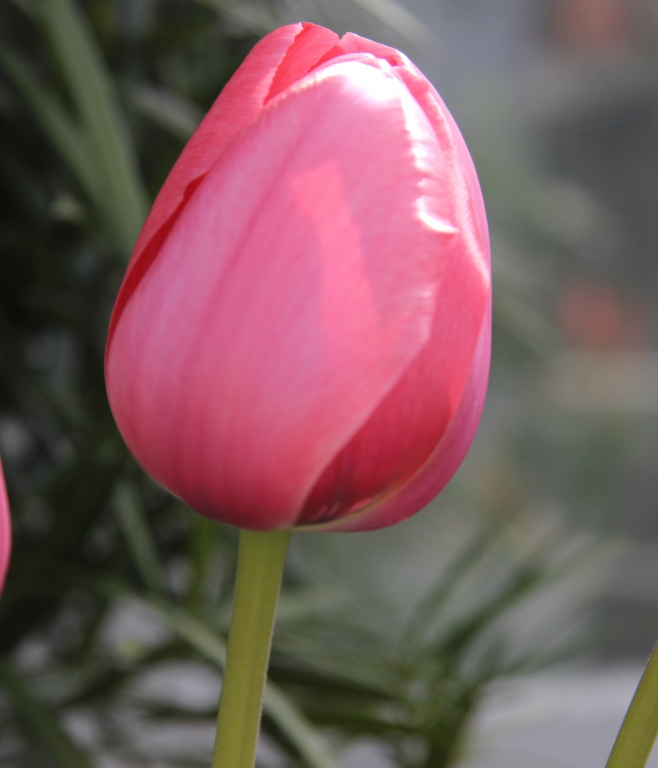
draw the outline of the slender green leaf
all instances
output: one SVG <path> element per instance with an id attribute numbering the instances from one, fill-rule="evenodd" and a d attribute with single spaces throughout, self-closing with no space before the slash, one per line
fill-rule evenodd
<path id="1" fill-rule="evenodd" d="M 133 109 L 175 137 L 184 142 L 188 140 L 196 129 L 203 118 L 203 111 L 193 103 L 168 90 L 147 85 L 131 83 L 125 83 L 122 89 Z"/>
<path id="2" fill-rule="evenodd" d="M 457 657 L 467 652 L 470 642 L 514 605 L 527 598 L 528 594 L 535 592 L 564 577 L 583 565 L 583 553 L 581 548 L 570 554 L 560 562 L 551 561 L 551 542 L 544 542 L 523 561 L 515 565 L 504 584 L 482 605 L 476 608 L 472 613 L 453 625 L 449 632 L 432 645 L 433 650 Z"/>
<path id="3" fill-rule="evenodd" d="M 29 729 L 40 742 L 48 749 L 49 753 L 62 768 L 93 768 L 92 762 L 87 756 L 72 740 L 60 724 L 51 707 L 33 694 L 24 678 L 8 663 L 0 662 L 0 683 L 5 689 Z"/>
<path id="4" fill-rule="evenodd" d="M 436 583 L 418 604 L 403 634 L 400 646 L 402 649 L 408 648 L 410 643 L 417 643 L 428 629 L 463 578 L 480 561 L 481 557 L 491 550 L 497 534 L 502 527 L 507 528 L 507 521 L 493 521 L 489 524 L 483 525 L 480 531 L 476 533 L 466 546 L 440 576 Z"/>
<path id="5" fill-rule="evenodd" d="M 275 685 L 268 680 L 263 703 L 264 711 L 288 737 L 310 768 L 336 768 L 336 764 L 324 743 L 323 739 L 289 698 Z M 211 628 L 186 611 L 168 606 L 162 602 L 139 598 L 146 606 L 158 608 L 172 629 L 210 662 L 222 669 L 226 658 L 226 645 Z"/>
<path id="6" fill-rule="evenodd" d="M 128 253 L 132 248 L 145 217 L 147 209 L 147 198 L 140 175 L 134 145 L 119 102 L 112 79 L 95 38 L 82 15 L 71 0 L 41 0 L 44 22 L 81 119 L 84 131 L 102 170 L 105 216 L 113 225 L 118 244 Z"/>
<path id="7" fill-rule="evenodd" d="M 189 555 L 192 571 L 187 597 L 189 604 L 195 604 L 204 598 L 210 598 L 209 590 L 212 567 L 218 552 L 220 529 L 216 522 L 191 511 L 192 519 L 192 529 L 190 538 Z M 211 580 L 216 583 L 216 579 Z"/>
<path id="8" fill-rule="evenodd" d="M 539 565 L 532 562 L 519 567 L 510 577 L 507 583 L 488 601 L 463 620 L 454 624 L 448 633 L 435 644 L 434 648 L 442 653 L 459 656 L 463 654 L 468 650 L 470 642 L 492 622 L 511 606 L 543 582 L 547 572 Z"/>
<path id="9" fill-rule="evenodd" d="M 160 564 L 155 544 L 148 525 L 144 517 L 143 510 L 136 489 L 126 482 L 121 482 L 116 485 L 114 496 L 114 505 L 134 561 L 146 586 L 154 592 L 165 593 L 167 588 L 165 576 Z"/>
<path id="10" fill-rule="evenodd" d="M 401 3 L 396 0 L 351 0 L 357 5 L 364 9 L 383 22 L 389 27 L 399 33 L 420 50 L 436 55 L 438 44 L 438 40 L 428 27 Z"/>
<path id="11" fill-rule="evenodd" d="M 198 4 L 217 12 L 246 30 L 258 35 L 263 35 L 268 33 L 279 26 L 279 21 L 261 4 L 254 2 L 240 2 L 236 0 L 195 0 Z"/>
<path id="12" fill-rule="evenodd" d="M 539 357 L 544 358 L 559 348 L 560 338 L 558 329 L 534 307 L 528 298 L 517 295 L 505 285 L 503 280 L 494 281 L 494 327 L 499 328 L 518 340 L 524 346 Z"/>
<path id="13" fill-rule="evenodd" d="M 39 11 L 37 5 L 37 0 L 11 0 L 9 1 L 27 16 L 36 21 L 39 15 Z"/>
<path id="14" fill-rule="evenodd" d="M 337 764 L 326 747 L 324 741 L 298 708 L 277 686 L 268 681 L 263 703 L 264 711 L 293 742 L 301 755 L 308 764 L 309 768 L 337 768 Z M 290 736 L 294 734 L 294 741 Z"/>
<path id="15" fill-rule="evenodd" d="M 73 172 L 81 186 L 93 202 L 99 202 L 100 197 L 99 180 L 94 161 L 85 137 L 75 123 L 58 102 L 34 76 L 21 57 L 2 42 L 0 46 L 0 65 L 15 83 L 31 108 L 41 127 Z"/>
<path id="16" fill-rule="evenodd" d="M 91 577 L 90 581 L 98 590 L 107 595 L 128 597 L 150 610 L 156 609 L 173 632 L 212 664 L 223 670 L 226 658 L 226 643 L 219 637 L 214 629 L 189 612 L 154 596 L 146 598 L 127 589 L 119 581 L 99 580 Z M 286 735 L 310 768 L 337 768 L 337 764 L 326 746 L 322 737 L 291 700 L 274 684 L 268 680 L 263 703 L 263 711 Z"/>

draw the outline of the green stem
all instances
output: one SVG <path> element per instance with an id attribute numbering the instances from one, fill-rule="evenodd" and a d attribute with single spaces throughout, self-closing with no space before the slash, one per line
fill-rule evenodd
<path id="1" fill-rule="evenodd" d="M 221 696 L 212 768 L 253 768 L 255 759 L 274 620 L 285 558 L 291 534 L 290 530 L 259 532 L 240 530 L 235 592 Z"/>
<path id="2" fill-rule="evenodd" d="M 644 768 L 650 756 L 658 731 L 658 645 L 656 645 L 642 676 L 623 722 L 605 768 Z"/>

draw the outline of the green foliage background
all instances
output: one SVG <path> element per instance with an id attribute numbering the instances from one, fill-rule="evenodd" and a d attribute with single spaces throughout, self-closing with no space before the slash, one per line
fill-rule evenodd
<path id="1" fill-rule="evenodd" d="M 235 532 L 201 519 L 146 478 L 127 453 L 109 412 L 102 380 L 106 324 L 128 255 L 151 201 L 197 122 L 258 37 L 277 24 L 301 15 L 336 27 L 367 24 L 414 49 L 431 50 L 432 37 L 406 9 L 394 2 L 337 2 L 331 5 L 232 2 L 228 0 L 87 0 L 2 0 L 0 7 L 0 413 L 11 451 L 4 457 L 14 518 L 14 555 L 0 615 L 0 762 L 9 767 L 87 768 L 92 765 L 187 766 L 207 766 L 225 647 L 235 556 Z M 474 470 L 446 496 L 458 514 L 445 514 L 432 530 L 438 542 L 436 568 L 403 612 L 358 596 L 359 569 L 318 569 L 317 562 L 338 563 L 333 537 L 296 543 L 286 577 L 265 705 L 262 765 L 338 766 L 342 750 L 353 741 L 367 739 L 391 764 L 407 768 L 438 768 L 454 764 L 467 746 L 471 716 L 491 683 L 562 657 L 567 646 L 557 631 L 548 644 L 536 612 L 545 613 L 547 595 L 582 563 L 585 546 L 558 527 L 535 525 L 523 511 L 525 500 L 503 482 L 479 488 Z M 506 378 L 560 342 L 557 335 L 537 310 L 532 288 L 501 273 L 497 285 L 495 376 Z M 148 693 L 148 679 L 173 680 L 181 672 L 210 681 L 212 693 L 204 698 Z M 537 234 L 521 221 L 496 220 L 496 204 L 491 206 L 496 232 L 532 240 Z M 483 177 L 494 189 L 499 168 L 482 156 Z M 161 731 L 181 734 L 172 747 L 147 737 Z M 516 193 L 522 199 L 525 181 L 520 177 Z M 380 552 L 378 574 L 387 580 Z"/>

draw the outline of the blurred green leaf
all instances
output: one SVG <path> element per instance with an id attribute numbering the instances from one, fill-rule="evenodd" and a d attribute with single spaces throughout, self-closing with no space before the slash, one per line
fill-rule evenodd
<path id="1" fill-rule="evenodd" d="M 114 494 L 114 505 L 133 557 L 135 563 L 146 586 L 155 593 L 165 593 L 167 589 L 166 579 L 160 564 L 155 543 L 150 529 L 144 517 L 144 513 L 135 487 L 124 481 L 117 484 Z"/>
<path id="2" fill-rule="evenodd" d="M 424 24 L 404 5 L 396 0 L 351 0 L 357 5 L 366 10 L 385 24 L 391 29 L 399 33 L 420 50 L 434 55 L 438 53 L 438 40 L 431 30 Z"/>
<path id="3" fill-rule="evenodd" d="M 99 735 L 92 760 L 203 766 L 199 752 L 166 757 L 133 742 L 121 719 L 163 731 L 195 721 L 206 728 L 214 718 L 214 704 L 139 698 L 134 692 L 149 679 L 168 685 L 171 668 L 183 664 L 210 678 L 223 665 L 235 556 L 233 532 L 197 515 L 141 475 L 115 432 L 103 387 L 103 355 L 107 321 L 124 265 L 116 251 L 129 251 L 146 209 L 142 174 L 154 195 L 204 111 L 260 34 L 299 17 L 373 37 L 401 37 L 433 55 L 439 46 L 401 0 L 249 0 L 127 1 L 16 0 L 0 5 L 2 83 L 10 97 L 0 100 L 0 252 L 4 269 L 0 289 L 0 439 L 17 430 L 16 453 L 6 463 L 15 520 L 16 545 L 9 579 L 0 606 L 0 646 L 10 664 L 35 644 L 48 650 L 42 666 L 21 666 L 20 678 L 55 719 L 73 706 L 96 719 Z M 397 768 L 430 768 L 455 764 L 472 715 L 490 682 L 563 658 L 565 646 L 538 635 L 535 612 L 526 620 L 526 607 L 544 609 L 547 585 L 570 570 L 553 550 L 529 555 L 527 531 L 504 539 L 485 520 L 512 506 L 526 512 L 538 500 L 524 483 L 524 457 L 538 450 L 536 428 L 528 451 L 515 443 L 538 411 L 513 401 L 512 437 L 483 448 L 459 480 L 470 492 L 443 497 L 468 526 L 441 529 L 439 540 L 476 532 L 453 561 L 454 546 L 444 550 L 445 563 L 400 641 L 412 594 L 400 608 L 386 591 L 388 561 L 374 590 L 362 590 L 333 564 L 330 577 L 318 580 L 293 560 L 278 615 L 264 723 L 268 734 L 293 764 L 327 768 L 334 763 L 323 741 L 325 727 L 339 747 L 354 736 L 381 743 Z M 547 239 L 532 235 L 532 220 L 517 202 L 532 195 L 533 178 L 522 183 L 493 141 L 488 115 L 482 119 L 482 155 L 496 158 L 500 172 L 486 201 L 497 230 L 496 338 L 523 342 L 521 349 L 545 355 L 561 340 L 549 321 L 557 284 L 548 263 Z M 15 700 L 0 717 L 0 746 L 18 742 L 15 764 L 60 763 L 61 740 L 45 741 Z M 525 387 L 526 360 L 537 363 L 514 343 L 501 398 L 510 398 L 510 383 Z M 84 196 L 84 216 L 69 215 L 78 198 L 72 179 Z M 517 186 L 516 198 L 500 196 L 500 183 Z M 511 480 L 495 463 L 509 452 Z M 131 136 L 117 91 L 129 109 Z M 492 494 L 488 489 L 487 473 L 495 474 Z M 36 119 L 24 120 L 23 102 Z"/>
<path id="4" fill-rule="evenodd" d="M 147 197 L 140 174 L 136 152 L 116 92 L 114 84 L 105 64 L 102 53 L 84 17 L 71 0 L 40 0 L 44 23 L 82 122 L 84 132 L 96 157 L 101 171 L 104 215 L 113 223 L 118 242 L 127 254 L 131 251 L 146 215 L 148 207 Z"/>
<path id="5" fill-rule="evenodd" d="M 287 696 L 268 680 L 263 703 L 263 710 L 288 737 L 310 768 L 336 768 L 336 764 L 325 745 L 324 740 Z M 213 664 L 223 670 L 226 657 L 226 645 L 211 628 L 184 610 L 170 607 L 159 601 L 147 600 L 147 604 L 158 608 L 173 630 Z"/>
<path id="6" fill-rule="evenodd" d="M 131 106 L 142 115 L 183 142 L 187 141 L 196 129 L 204 116 L 202 111 L 196 105 L 166 89 L 158 88 L 143 84 L 127 83 L 123 89 Z"/>
<path id="7" fill-rule="evenodd" d="M 23 13 L 29 17 L 35 20 L 38 18 L 39 13 L 38 4 L 38 0 L 8 0 L 14 5 Z"/>
<path id="8" fill-rule="evenodd" d="M 461 582 L 463 577 L 475 566 L 483 555 L 488 552 L 495 542 L 500 530 L 510 524 L 507 520 L 502 521 L 494 519 L 486 521 L 482 527 L 471 539 L 464 548 L 447 567 L 424 598 L 417 605 L 403 633 L 400 644 L 401 649 L 418 644 L 426 631 L 440 613 L 444 605 Z"/>
<path id="9" fill-rule="evenodd" d="M 242 2 L 238 0 L 194 0 L 199 4 L 224 15 L 230 20 L 255 34 L 264 35 L 276 28 L 280 23 L 264 4 L 253 2 Z"/>
<path id="10" fill-rule="evenodd" d="M 189 556 L 192 573 L 186 601 L 192 605 L 213 599 L 219 603 L 223 602 L 221 594 L 219 598 L 212 587 L 214 565 L 220 552 L 220 526 L 217 522 L 191 511 L 192 523 L 189 550 Z"/>
<path id="11" fill-rule="evenodd" d="M 12 78 L 29 104 L 41 127 L 73 171 L 79 183 L 93 201 L 98 204 L 101 200 L 100 185 L 96 165 L 85 136 L 56 99 L 49 92 L 32 74 L 28 66 L 17 53 L 4 43 L 0 43 L 0 64 L 8 75 Z"/>
<path id="12" fill-rule="evenodd" d="M 544 358 L 559 348 L 561 341 L 559 331 L 531 302 L 527 297 L 523 297 L 506 286 L 504 279 L 494 283 L 494 326 L 499 328 L 518 340 L 524 346 L 539 357 Z"/>
<path id="13" fill-rule="evenodd" d="M 93 764 L 87 756 L 71 739 L 61 725 L 50 706 L 32 693 L 27 682 L 18 671 L 8 664 L 0 661 L 0 682 L 34 735 L 43 745 L 47 749 L 49 754 L 61 768 L 93 768 Z"/>

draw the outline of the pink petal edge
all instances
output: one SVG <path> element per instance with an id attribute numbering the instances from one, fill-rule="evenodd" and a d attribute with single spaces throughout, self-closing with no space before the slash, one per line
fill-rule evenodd
<path id="1" fill-rule="evenodd" d="M 11 522 L 9 505 L 1 460 L 0 460 L 0 593 L 2 592 L 9 564 L 11 549 Z"/>
<path id="2" fill-rule="evenodd" d="M 269 34 L 256 44 L 221 92 L 185 147 L 167 177 L 154 202 L 131 256 L 130 265 L 138 260 L 145 247 L 160 227 L 176 210 L 183 199 L 187 185 L 202 176 L 208 171 L 238 134 L 256 119 L 262 110 L 274 76 L 289 47 L 303 30 L 302 23 L 282 27 Z"/>
<path id="3" fill-rule="evenodd" d="M 299 37 L 320 37 L 320 48 L 310 58 L 317 58 L 338 36 L 323 28 L 305 23 L 296 23 L 278 28 L 258 42 L 226 85 L 180 155 L 159 192 L 136 242 L 110 319 L 107 348 L 109 349 L 118 319 L 134 290 L 156 257 L 174 222 L 205 175 L 239 134 L 256 120 L 264 107 L 274 80 L 289 51 Z"/>

